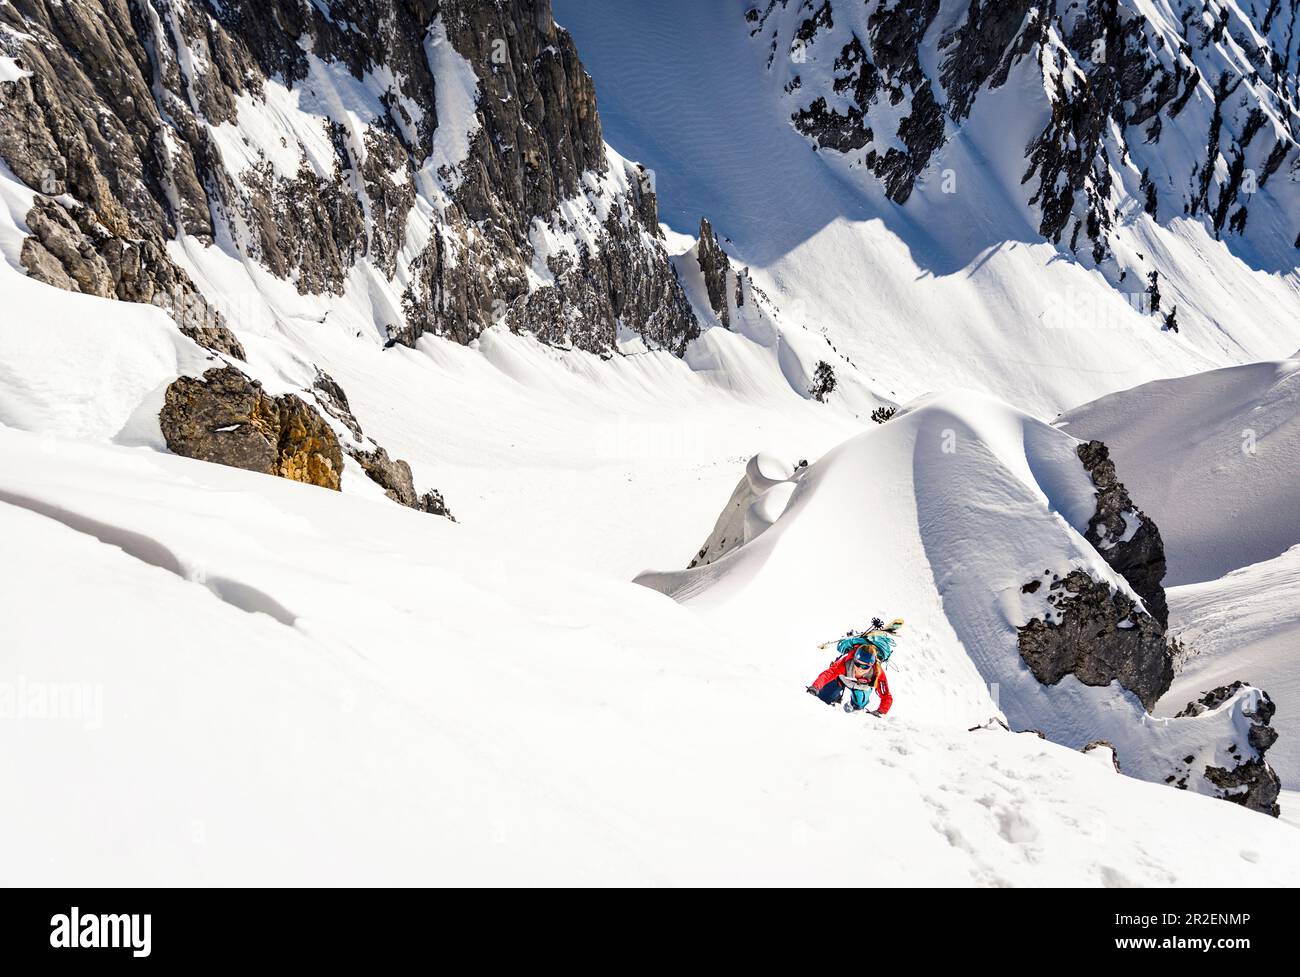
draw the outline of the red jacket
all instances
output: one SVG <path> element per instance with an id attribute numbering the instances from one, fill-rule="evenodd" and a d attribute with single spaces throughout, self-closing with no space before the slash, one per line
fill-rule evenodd
<path id="1" fill-rule="evenodd" d="M 854 655 L 852 651 L 837 659 L 814 681 L 812 688 L 819 691 L 827 684 L 845 675 Z M 893 698 L 889 688 L 887 674 L 878 662 L 876 666 L 880 675 L 875 689 L 879 697 L 878 712 L 883 715 L 888 712 L 892 705 Z"/>

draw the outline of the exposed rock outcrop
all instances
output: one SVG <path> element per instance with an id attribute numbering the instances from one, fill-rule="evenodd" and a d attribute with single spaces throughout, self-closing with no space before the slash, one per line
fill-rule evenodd
<path id="1" fill-rule="evenodd" d="M 467 342 L 498 322 L 549 341 L 603 352 L 613 347 L 620 328 L 639 334 L 649 345 L 681 353 L 699 328 L 663 246 L 651 173 L 606 151 L 592 85 L 569 34 L 554 24 L 549 0 L 413 0 L 236 3 L 96 0 L 13 0 L 0 6 L 1 39 L 30 74 L 0 86 L 0 153 L 19 179 L 43 195 L 31 212 L 23 262 L 30 275 L 54 286 L 144 303 L 161 294 L 188 335 L 230 356 L 241 355 L 224 321 L 193 324 L 198 291 L 168 255 L 164 244 L 179 236 L 237 251 L 305 293 L 340 293 L 360 262 L 402 297 L 400 319 L 376 324 L 395 342 L 411 343 L 427 332 Z M 281 128 L 275 116 L 303 95 L 320 108 Z"/>
<path id="2" fill-rule="evenodd" d="M 338 490 L 343 466 L 342 450 L 332 429 L 314 408 L 295 395 L 269 396 L 258 383 L 231 366 L 207 370 L 202 378 L 180 377 L 168 387 L 159 420 L 168 448 L 180 455 Z"/>
<path id="3" fill-rule="evenodd" d="M 157 234 L 145 230 L 143 238 L 112 233 L 86 206 L 39 197 L 25 219 L 32 234 L 24 240 L 19 259 L 30 278 L 70 291 L 133 302 L 153 304 L 169 314 L 184 334 L 206 348 L 237 359 L 245 359 L 245 352 L 218 310 L 209 304 L 185 272 L 172 263 Z"/>
<path id="4" fill-rule="evenodd" d="M 728 257 L 715 237 L 712 226 L 706 218 L 701 218 L 698 248 L 698 264 L 705 283 L 711 307 L 725 328 L 730 326 L 727 283 L 730 264 Z"/>
<path id="5" fill-rule="evenodd" d="M 1039 682 L 1052 686 L 1071 673 L 1086 685 L 1103 686 L 1117 680 L 1124 688 L 1135 694 L 1149 711 L 1173 680 L 1172 658 L 1164 636 L 1164 628 L 1125 593 L 1091 577 L 1086 571 L 1076 569 L 1050 583 L 1046 599 L 1052 608 L 1051 620 L 1035 618 L 1019 629 L 1019 646 L 1021 655 Z"/>
<path id="6" fill-rule="evenodd" d="M 259 383 L 232 366 L 206 370 L 202 378 L 180 377 L 168 387 L 159 419 L 168 448 L 183 456 L 277 476 L 336 490 L 340 489 L 345 453 L 355 459 L 371 480 L 382 487 L 389 498 L 403 506 L 455 520 L 440 493 L 435 490 L 418 493 L 408 462 L 391 458 L 386 450 L 364 434 L 339 383 L 320 370 L 309 393 L 315 404 L 291 393 L 272 398 Z"/>
<path id="7" fill-rule="evenodd" d="M 312 393 L 319 407 L 346 430 L 340 439 L 343 450 L 357 462 L 371 480 L 382 487 L 389 498 L 404 506 L 444 517 L 456 521 L 441 494 L 432 489 L 422 494 L 416 489 L 410 464 L 403 460 L 390 458 L 387 450 L 365 435 L 341 386 L 328 374 L 318 369 L 312 388 Z"/>
<path id="8" fill-rule="evenodd" d="M 1104 751 L 1109 754 L 1109 758 L 1116 773 L 1122 773 L 1122 770 L 1117 751 L 1112 743 L 1105 739 L 1091 741 L 1083 747 L 1082 752 L 1086 754 L 1095 751 Z"/>
<path id="9" fill-rule="evenodd" d="M 1117 476 L 1105 445 L 1095 440 L 1075 449 L 1096 488 L 1097 507 L 1085 534 L 1090 543 L 1142 598 L 1140 606 L 1124 591 L 1077 568 L 1062 577 L 1048 572 L 1020 587 L 1022 595 L 1043 595 L 1049 609 L 1019 628 L 1019 653 L 1040 683 L 1051 685 L 1072 674 L 1085 685 L 1103 686 L 1115 681 L 1135 695 L 1149 712 L 1172 684 L 1175 643 L 1166 638 L 1167 609 L 1161 582 L 1166 566 L 1158 529 L 1134 504 Z M 1179 760 L 1142 756 L 1126 758 L 1147 768 L 1147 775 L 1181 789 L 1193 789 L 1277 816 L 1278 779 L 1263 757 L 1278 735 L 1269 725 L 1274 707 L 1265 692 L 1237 683 L 1214 690 L 1188 706 L 1175 718 L 1187 720 L 1218 710 L 1208 723 L 1182 731 L 1178 740 L 1194 749 Z M 1111 742 L 1094 741 L 1084 751 L 1107 746 L 1118 771 L 1123 760 Z"/>
<path id="10" fill-rule="evenodd" d="M 1077 453 L 1097 489 L 1097 508 L 1090 520 L 1085 536 L 1111 567 L 1119 573 L 1142 599 L 1146 608 L 1164 630 L 1168 623 L 1168 606 L 1162 583 L 1166 570 L 1166 559 L 1159 529 L 1153 521 L 1134 505 L 1124 485 L 1119 481 L 1106 444 L 1096 440 L 1078 445 Z"/>
<path id="11" fill-rule="evenodd" d="M 371 451 L 353 450 L 349 451 L 365 471 L 368 477 L 383 488 L 390 499 L 404 506 L 455 520 L 440 493 L 432 489 L 420 495 L 415 488 L 411 469 L 408 463 L 402 459 L 392 460 L 384 447 L 377 447 Z"/>
<path id="12" fill-rule="evenodd" d="M 1243 709 L 1244 716 L 1251 720 L 1244 752 L 1236 742 L 1228 748 L 1235 766 L 1206 765 L 1204 777 L 1221 791 L 1219 797 L 1275 817 L 1280 816 L 1279 798 L 1281 789 L 1280 779 L 1263 757 L 1277 739 L 1279 733 L 1269 725 L 1277 709 L 1266 692 L 1252 689 L 1240 680 L 1227 685 L 1215 688 L 1187 705 L 1177 717 L 1194 717 L 1220 708 L 1246 689 L 1256 696 L 1250 708 Z"/>

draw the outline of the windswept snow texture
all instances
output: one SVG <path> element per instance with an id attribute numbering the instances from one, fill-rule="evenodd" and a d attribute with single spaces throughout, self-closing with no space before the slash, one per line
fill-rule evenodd
<path id="1" fill-rule="evenodd" d="M 831 638 L 878 615 L 886 619 L 900 614 L 921 624 L 905 633 L 896 660 L 894 717 L 963 729 L 1003 714 L 1015 729 L 1039 729 L 1051 740 L 1078 749 L 1099 738 L 1115 745 L 1125 774 L 1157 782 L 1192 772 L 1189 789 L 1213 792 L 1199 776 L 1206 766 L 1235 766 L 1230 746 L 1244 744 L 1257 692 L 1243 690 L 1228 706 L 1192 719 L 1152 722 L 1137 697 L 1118 686 L 1088 687 L 1069 674 L 1053 687 L 1040 684 L 1020 657 L 1017 629 L 1036 617 L 1052 620 L 1044 585 L 1027 594 L 1023 585 L 1080 570 L 1133 597 L 1131 590 L 1082 536 L 1095 507 L 1094 488 L 1075 452 L 1076 440 L 999 402 L 972 393 L 927 398 L 878 428 L 855 437 L 809 467 L 774 525 L 706 565 L 685 571 L 644 574 L 639 581 L 678 599 L 737 640 L 782 662 L 787 683 L 805 686 L 825 664 L 825 653 L 811 650 L 810 635 Z"/>
<path id="2" fill-rule="evenodd" d="M 0 812 L 0 861 L 9 884 L 631 884 L 843 883 L 842 866 L 824 857 L 825 841 L 856 821 L 890 824 L 891 840 L 873 860 L 872 884 L 1286 885 L 1300 870 L 1293 827 L 1220 802 L 1118 777 L 1108 765 L 1032 736 L 966 730 L 911 709 L 883 724 L 856 724 L 792 691 L 790 649 L 740 641 L 653 592 L 513 554 L 472 529 L 385 504 L 153 452 L 45 438 L 1 428 L 0 532 L 16 558 L 0 562 L 0 614 L 6 622 L 0 774 L 21 800 Z M 636 665 L 636 682 L 605 681 L 611 654 Z M 484 675 L 527 675 L 526 684 L 484 685 Z M 926 669 L 924 651 L 913 649 L 913 669 Z"/>
<path id="3" fill-rule="evenodd" d="M 1171 688 L 1156 708 L 1159 714 L 1171 715 L 1204 692 L 1241 678 L 1268 692 L 1278 709 L 1271 723 L 1280 736 L 1266 756 L 1287 789 L 1300 790 L 1300 544 L 1275 559 L 1236 570 L 1217 580 L 1169 589 L 1171 631 L 1188 647 L 1190 656 L 1180 669 Z M 1288 798 L 1281 801 L 1285 811 Z"/>
<path id="4" fill-rule="evenodd" d="M 1001 87 L 983 91 L 960 133 L 937 149 L 905 204 L 891 202 L 876 176 L 812 145 L 790 123 L 795 106 L 784 89 L 791 71 L 768 69 L 766 39 L 749 37 L 748 2 L 556 0 L 556 16 L 574 35 L 594 78 L 609 143 L 655 170 L 663 219 L 678 231 L 692 232 L 704 215 L 789 321 L 825 333 L 838 349 L 879 381 L 882 394 L 903 401 L 930 390 L 969 387 L 991 392 L 1019 407 L 1044 415 L 1148 380 L 1288 354 L 1300 345 L 1300 302 L 1295 271 L 1255 271 L 1199 221 L 1164 211 L 1157 222 L 1138 203 L 1134 163 L 1110 176 L 1128 194 L 1112 237 L 1113 256 L 1101 270 L 1043 238 L 1028 200 L 1026 145 L 1051 114 L 1045 77 L 1032 58 L 1022 58 Z M 1170 136 L 1158 151 L 1179 172 L 1197 152 Z M 808 70 L 826 72 L 840 50 L 809 50 Z M 789 3 L 782 13 L 788 26 L 814 13 L 814 5 Z M 1149 274 L 1159 270 L 1160 313 L 1150 308 Z M 1208 80 L 1196 92 L 1197 119 L 1212 96 Z M 938 25 L 925 37 L 925 57 L 937 58 Z M 943 4 L 942 27 L 950 27 L 961 5 Z M 1179 332 L 1164 330 L 1164 315 L 1176 306 Z M 944 171 L 958 173 L 956 192 L 944 192 Z M 1286 168 L 1274 175 L 1278 194 L 1292 177 Z M 1260 223 L 1273 219 L 1263 204 L 1255 206 Z"/>
<path id="5" fill-rule="evenodd" d="M 1167 585 L 1212 581 L 1229 571 L 1272 559 L 1300 541 L 1300 357 L 1289 360 L 1257 363 L 1146 384 L 1079 407 L 1061 416 L 1057 423 L 1076 438 L 1102 440 L 1109 446 L 1119 477 L 1161 530 L 1168 564 Z"/>

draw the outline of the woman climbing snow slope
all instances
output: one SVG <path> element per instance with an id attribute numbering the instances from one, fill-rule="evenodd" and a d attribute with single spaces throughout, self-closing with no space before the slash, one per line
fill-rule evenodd
<path id="1" fill-rule="evenodd" d="M 807 690 L 829 705 L 841 702 L 845 689 L 850 691 L 850 699 L 844 703 L 845 712 L 854 712 L 867 709 L 873 694 L 878 695 L 878 706 L 868 714 L 882 716 L 889 712 L 893 700 L 884 666 L 894 650 L 894 637 L 878 627 L 863 634 L 846 636 L 837 643 L 838 656 Z"/>

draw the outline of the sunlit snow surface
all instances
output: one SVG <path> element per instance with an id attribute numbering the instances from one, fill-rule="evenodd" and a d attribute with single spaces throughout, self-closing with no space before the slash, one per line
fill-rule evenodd
<path id="1" fill-rule="evenodd" d="M 1221 802 L 1122 777 L 1098 760 L 1026 735 L 966 730 L 946 718 L 904 713 L 880 723 L 820 706 L 795 685 L 804 663 L 782 648 L 747 643 L 650 590 L 523 557 L 468 528 L 395 507 L 138 449 L 82 444 L 0 429 L 3 539 L 21 557 L 0 563 L 0 611 L 6 622 L 5 680 L 34 702 L 38 693 L 90 686 L 101 707 L 77 710 L 0 722 L 0 772 L 22 802 L 4 806 L 0 835 L 6 881 L 13 884 L 254 883 L 838 883 L 843 872 L 824 847 L 848 822 L 880 825 L 888 840 L 873 857 L 872 884 L 1286 884 L 1300 869 L 1293 827 Z"/>
<path id="2" fill-rule="evenodd" d="M 252 374 L 274 393 L 302 390 L 322 368 L 341 382 L 365 431 L 413 465 L 418 487 L 442 489 L 461 525 L 398 508 L 351 466 L 338 494 L 166 455 L 157 416 L 167 384 L 221 362 L 182 336 L 161 310 L 57 291 L 24 278 L 19 258 L 33 193 L 0 167 L 0 534 L 7 558 L 0 562 L 0 772 L 18 799 L 0 819 L 0 862 L 9 883 L 843 882 L 824 845 L 849 822 L 888 826 L 869 881 L 878 884 L 1286 884 L 1300 869 L 1293 827 L 1224 803 L 1116 775 L 1104 756 L 1073 751 L 1087 730 L 1182 747 L 1181 731 L 1144 733 L 1130 698 L 1113 689 L 1035 688 L 1015 658 L 1012 627 L 1035 609 L 1020 600 L 1021 573 L 1082 563 L 1109 574 L 1078 536 L 1089 498 L 1067 436 L 986 395 L 989 391 L 1039 417 L 1144 380 L 1291 352 L 1300 344 L 1291 285 L 1231 266 L 1197 228 L 1135 229 L 1189 269 L 1177 282 L 1183 335 L 1160 335 L 1087 272 L 999 224 L 1008 244 L 978 248 L 978 224 L 883 210 L 867 190 L 823 166 L 770 102 L 736 6 L 693 2 L 582 4 L 557 5 L 593 73 L 613 148 L 654 167 L 665 220 L 690 235 L 708 215 L 738 267 L 749 264 L 773 311 L 751 306 L 735 332 L 709 327 L 682 360 L 629 343 L 610 361 L 491 329 L 468 348 L 426 336 L 413 349 L 380 347 L 399 304 L 402 269 L 438 216 L 471 128 L 472 78 L 433 38 L 441 128 L 395 281 L 358 264 L 340 296 L 301 296 L 231 247 L 171 241 L 171 253 L 235 326 Z M 813 647 L 876 612 L 908 617 L 888 722 L 844 716 L 801 692 L 828 657 Z M 388 82 L 315 61 L 304 91 L 279 91 L 244 120 L 253 144 L 310 143 L 325 119 L 367 118 Z M 812 460 L 808 482 L 765 500 L 740 551 L 682 578 L 751 456 Z M 862 373 L 823 405 L 798 386 L 825 334 Z M 878 429 L 864 418 L 874 396 L 896 400 L 954 385 L 983 391 L 941 396 Z M 973 726 L 997 715 L 1037 721 L 1053 707 L 1057 743 Z M 1104 330 L 1046 321 L 1052 297 L 1106 313 Z M 670 237 L 690 300 L 708 322 L 687 238 Z M 680 604 L 630 580 L 648 567 L 686 584 Z M 1173 612 L 1212 622 L 1224 606 L 1173 593 Z M 628 176 L 615 152 L 607 181 Z M 953 206 L 991 206 L 974 192 Z M 240 138 L 225 141 L 238 170 Z"/>
<path id="3" fill-rule="evenodd" d="M 1126 287 L 1140 291 L 1140 254 L 1160 258 L 1165 309 L 1177 304 L 1180 334 L 1161 333 L 1158 318 L 1136 313 L 1127 296 L 1041 240 L 1023 213 L 1024 136 L 1043 105 L 1043 81 L 1024 62 L 1003 88 L 982 95 L 963 136 L 945 144 L 904 208 L 885 200 L 874 177 L 816 152 L 790 124 L 779 75 L 766 70 L 764 46 L 749 39 L 744 2 L 556 0 L 556 19 L 572 32 L 596 85 L 606 139 L 619 151 L 656 171 L 663 218 L 677 231 L 693 232 L 707 216 L 741 264 L 747 264 L 791 321 L 826 331 L 836 345 L 901 401 L 931 390 L 963 386 L 987 390 L 1018 406 L 1044 415 L 1150 379 L 1292 353 L 1300 344 L 1296 277 L 1252 272 L 1194 222 L 1177 219 L 1160 228 L 1139 212 L 1121 228 L 1121 249 L 1135 268 Z M 961 174 L 957 193 L 944 194 L 937 175 L 947 168 Z M 794 3 L 783 16 L 799 19 Z"/>

